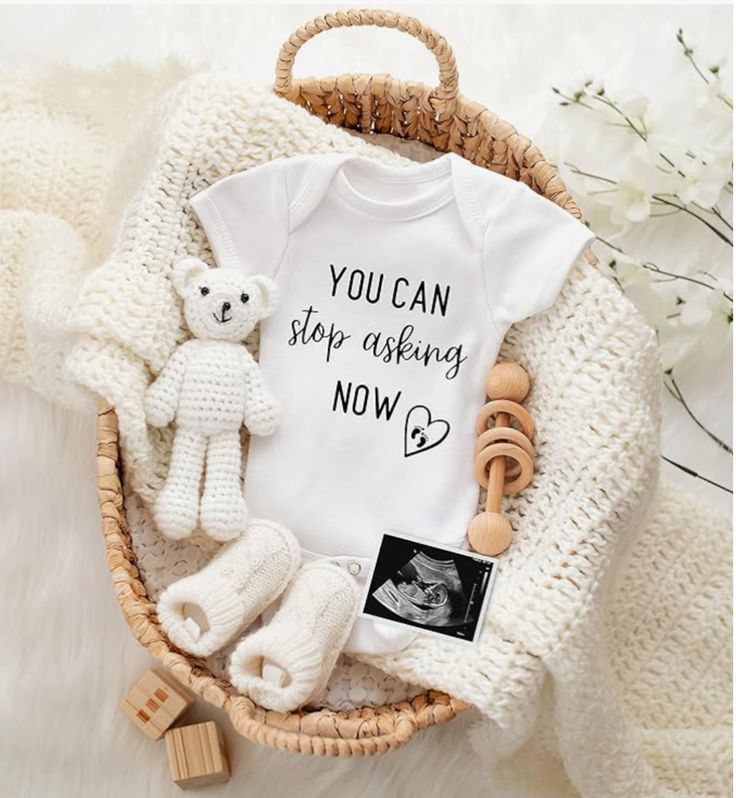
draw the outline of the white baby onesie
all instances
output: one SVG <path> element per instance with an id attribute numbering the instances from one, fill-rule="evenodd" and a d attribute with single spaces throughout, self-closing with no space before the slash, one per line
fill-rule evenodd
<path id="1" fill-rule="evenodd" d="M 191 199 L 220 266 L 273 276 L 282 296 L 275 314 L 261 324 L 260 364 L 264 377 L 284 406 L 281 425 L 273 436 L 251 439 L 245 483 L 246 501 L 253 516 L 272 519 L 292 529 L 307 553 L 353 559 L 353 571 L 365 570 L 387 530 L 460 547 L 476 507 L 479 490 L 473 476 L 474 419 L 485 399 L 484 378 L 510 325 L 551 306 L 571 266 L 590 242 L 591 232 L 567 213 L 523 185 L 449 154 L 423 164 L 390 167 L 358 156 L 333 154 L 280 159 L 223 180 Z M 391 626 L 358 620 L 347 650 L 369 652 L 399 648 L 408 638 Z"/>

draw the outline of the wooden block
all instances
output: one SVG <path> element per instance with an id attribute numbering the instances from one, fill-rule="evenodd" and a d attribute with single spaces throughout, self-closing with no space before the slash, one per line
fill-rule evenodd
<path id="1" fill-rule="evenodd" d="M 163 670 L 155 669 L 147 672 L 133 687 L 120 705 L 121 710 L 141 731 L 154 740 L 160 739 L 164 733 L 183 713 L 194 701 L 194 696 L 170 674 Z"/>
<path id="2" fill-rule="evenodd" d="M 167 731 L 164 736 L 172 779 L 180 788 L 187 789 L 227 781 L 231 775 L 224 738 L 221 729 L 213 720 L 203 723 L 175 728 Z"/>

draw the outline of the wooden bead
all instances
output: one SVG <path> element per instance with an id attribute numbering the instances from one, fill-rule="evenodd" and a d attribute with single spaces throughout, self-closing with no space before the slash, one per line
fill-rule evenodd
<path id="1" fill-rule="evenodd" d="M 511 543 L 512 532 L 510 523 L 505 517 L 497 513 L 484 512 L 475 516 L 469 525 L 467 538 L 472 548 L 478 553 L 488 556 L 495 556 L 505 551 Z"/>
<path id="2" fill-rule="evenodd" d="M 526 398 L 530 390 L 530 380 L 526 372 L 519 364 L 510 362 L 496 364 L 488 373 L 485 384 L 487 396 L 491 399 L 505 399 L 519 403 Z"/>

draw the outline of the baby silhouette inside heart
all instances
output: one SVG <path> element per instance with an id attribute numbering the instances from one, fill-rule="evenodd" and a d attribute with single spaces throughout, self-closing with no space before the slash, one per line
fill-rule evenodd
<path id="1" fill-rule="evenodd" d="M 433 420 L 429 409 L 422 405 L 416 405 L 409 410 L 406 417 L 405 428 L 404 455 L 407 457 L 430 450 L 443 442 L 449 433 L 450 425 L 445 419 L 437 419 Z"/>

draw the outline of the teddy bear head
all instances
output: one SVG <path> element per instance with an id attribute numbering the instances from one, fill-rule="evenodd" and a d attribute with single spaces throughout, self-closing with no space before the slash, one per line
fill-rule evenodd
<path id="1" fill-rule="evenodd" d="M 195 258 L 187 258 L 174 265 L 172 279 L 175 289 L 184 301 L 184 314 L 190 331 L 198 338 L 236 342 L 243 341 L 255 327 L 259 320 L 267 317 L 273 312 L 277 296 L 277 287 L 270 278 L 260 275 L 247 275 L 235 269 L 225 268 L 210 269 L 203 261 Z"/>

